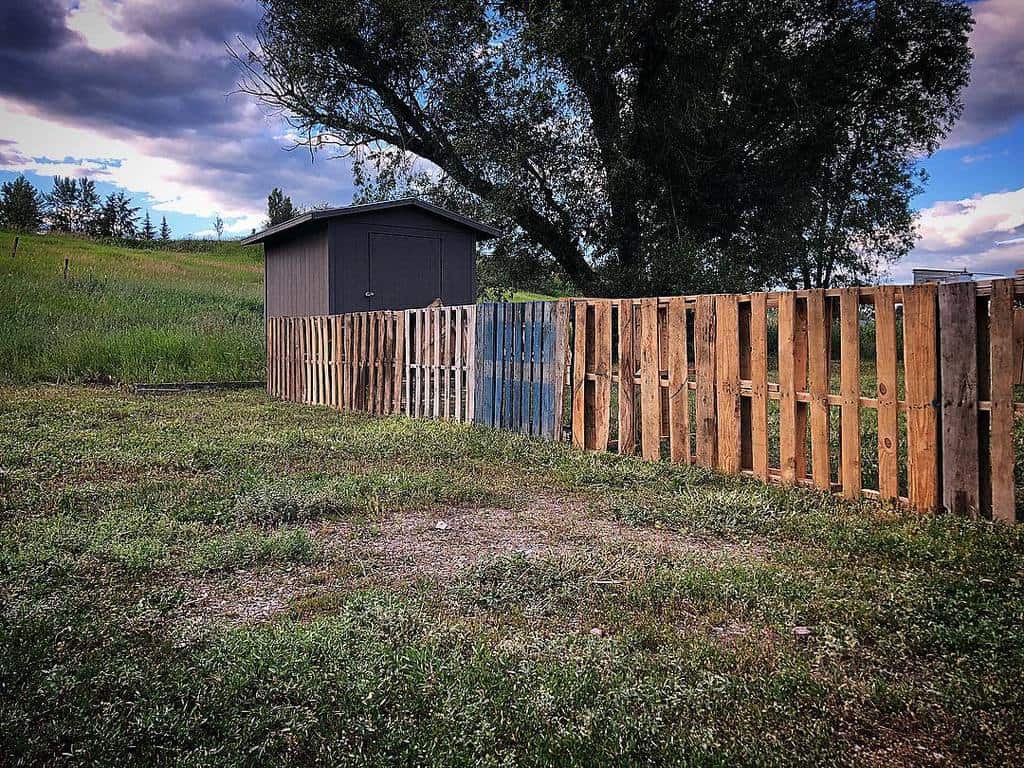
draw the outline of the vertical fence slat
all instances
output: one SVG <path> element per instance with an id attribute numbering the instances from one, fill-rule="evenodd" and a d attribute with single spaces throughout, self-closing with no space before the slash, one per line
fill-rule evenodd
<path id="1" fill-rule="evenodd" d="M 575 319 L 574 332 L 573 380 L 572 405 L 572 444 L 578 448 L 585 448 L 585 442 L 586 338 L 587 330 L 587 303 L 583 301 L 575 301 L 574 306 Z"/>
<path id="2" fill-rule="evenodd" d="M 990 369 L 991 373 L 990 460 L 992 519 L 1010 523 L 1015 522 L 1014 470 L 1015 466 L 1013 389 L 1015 376 L 1014 365 L 1014 280 L 993 280 L 990 302 Z"/>
<path id="3" fill-rule="evenodd" d="M 594 411 L 594 450 L 607 451 L 610 432 L 611 382 L 611 302 L 603 300 L 594 304 L 594 372 L 595 376 L 593 405 Z"/>
<path id="4" fill-rule="evenodd" d="M 473 306 L 466 309 L 465 313 L 466 355 L 466 421 L 471 422 L 476 420 L 477 388 L 476 380 L 479 375 L 476 350 L 477 336 L 477 308 Z"/>
<path id="5" fill-rule="evenodd" d="M 768 429 L 767 354 L 767 293 L 753 293 L 751 297 L 751 323 L 750 327 L 751 361 L 751 424 L 752 464 L 754 473 L 765 482 L 769 479 L 768 458 Z"/>
<path id="6" fill-rule="evenodd" d="M 806 392 L 808 388 L 808 339 L 807 302 L 798 296 L 795 307 L 794 350 L 794 387 L 797 392 Z M 795 406 L 795 421 L 796 427 L 794 443 L 795 455 L 795 471 L 797 479 L 805 479 L 808 475 L 807 436 L 809 404 L 796 399 Z"/>
<path id="7" fill-rule="evenodd" d="M 723 473 L 738 474 L 741 468 L 741 419 L 739 381 L 740 354 L 739 345 L 739 321 L 737 297 L 730 294 L 716 295 L 716 397 L 718 456 L 718 467 Z"/>
<path id="8" fill-rule="evenodd" d="M 698 465 L 709 468 L 714 467 L 717 462 L 716 440 L 717 434 L 715 407 L 715 382 L 714 369 L 716 357 L 716 332 L 714 296 L 699 296 L 696 301 L 695 316 L 696 407 L 696 456 Z"/>
<path id="9" fill-rule="evenodd" d="M 939 449 L 938 374 L 937 340 L 938 324 L 936 301 L 936 287 L 932 285 L 917 285 L 903 288 L 906 402 L 907 406 L 908 478 L 909 502 L 914 509 L 926 512 L 934 511 L 940 503 Z"/>
<path id="10" fill-rule="evenodd" d="M 859 499 L 861 492 L 860 419 L 860 378 L 859 309 L 857 288 L 847 288 L 840 291 L 840 356 L 841 438 L 841 465 L 840 478 L 845 499 Z"/>
<path id="11" fill-rule="evenodd" d="M 688 362 L 685 300 L 681 297 L 676 297 L 669 300 L 667 313 L 668 335 L 669 398 L 668 396 L 670 455 L 671 461 L 675 463 L 690 463 L 689 411 Z"/>
<path id="12" fill-rule="evenodd" d="M 823 490 L 830 490 L 830 457 L 828 383 L 828 337 L 830 331 L 825 310 L 825 295 L 823 290 L 811 290 L 807 296 L 808 360 L 809 391 L 811 399 L 809 406 L 811 441 L 811 473 L 815 486 Z"/>
<path id="13" fill-rule="evenodd" d="M 640 307 L 640 364 L 641 386 L 641 422 L 640 427 L 642 457 L 648 460 L 657 460 L 660 456 L 661 428 L 661 381 L 658 343 L 657 300 L 653 298 L 643 298 Z"/>
<path id="14" fill-rule="evenodd" d="M 619 300 L 618 314 L 618 453 L 632 455 L 636 451 L 635 396 L 635 375 L 636 369 L 635 346 L 635 325 L 633 305 L 631 299 Z"/>
<path id="15" fill-rule="evenodd" d="M 878 448 L 878 474 L 879 492 L 882 499 L 888 501 L 897 499 L 899 495 L 898 468 L 897 350 L 896 339 L 895 291 L 891 286 L 880 286 L 875 293 L 876 352 Z"/>
<path id="16" fill-rule="evenodd" d="M 562 298 L 553 305 L 553 320 L 550 331 L 551 335 L 550 349 L 551 375 L 547 378 L 545 390 L 545 403 L 550 402 L 550 407 L 545 407 L 546 433 L 551 439 L 560 440 L 563 434 L 563 414 L 565 402 L 566 376 L 566 368 L 568 353 L 569 321 L 570 301 Z M 545 349 L 550 348 L 545 342 Z"/>
<path id="17" fill-rule="evenodd" d="M 956 513 L 977 516 L 979 509 L 979 460 L 978 453 L 976 295 L 975 284 L 966 282 L 942 284 L 938 289 L 940 340 L 940 375 L 942 394 L 942 478 L 944 507 Z"/>
<path id="18" fill-rule="evenodd" d="M 778 322 L 778 350 L 779 404 L 779 430 L 780 476 L 783 483 L 795 483 L 797 475 L 796 438 L 797 430 L 795 388 L 795 351 L 796 317 L 795 294 L 791 292 L 779 293 Z"/>

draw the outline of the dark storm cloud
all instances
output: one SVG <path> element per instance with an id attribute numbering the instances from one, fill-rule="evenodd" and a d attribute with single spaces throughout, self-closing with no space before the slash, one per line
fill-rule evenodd
<path id="1" fill-rule="evenodd" d="M 64 24 L 65 8 L 58 0 L 37 0 L 33 2 L 25 2 L 21 0 L 5 0 L 0 6 L 0 50 L 21 53 L 27 51 L 32 52 L 58 47 L 70 36 Z"/>
<path id="2" fill-rule="evenodd" d="M 972 6 L 976 24 L 970 40 L 975 59 L 971 72 L 971 81 L 964 95 L 965 109 L 963 116 L 950 135 L 947 146 L 967 145 L 986 140 L 1006 131 L 1024 116 L 1024 40 L 1024 3 L 1020 0 L 984 0 Z"/>
<path id="3" fill-rule="evenodd" d="M 44 41 L 30 49 L 16 48 L 5 40 L 0 46 L 0 93 L 48 117 L 60 117 L 77 124 L 156 136 L 176 135 L 199 128 L 222 128 L 235 122 L 240 105 L 232 105 L 225 95 L 234 88 L 237 72 L 223 49 L 223 40 L 232 35 L 230 20 L 235 23 L 233 33 L 250 33 L 257 20 L 252 8 L 232 3 L 204 3 L 193 6 L 170 4 L 154 18 L 127 18 L 121 31 L 130 35 L 152 27 L 160 30 L 160 39 L 180 45 L 184 40 L 217 40 L 216 45 L 175 47 L 149 44 L 102 52 L 91 50 L 80 36 L 64 27 L 65 11 L 61 5 L 48 2 L 13 0 L 4 13 L 17 21 L 13 29 L 27 28 L 34 39 Z M 19 36 L 8 24 L 5 37 Z M 250 28 L 238 26 L 244 21 Z"/>

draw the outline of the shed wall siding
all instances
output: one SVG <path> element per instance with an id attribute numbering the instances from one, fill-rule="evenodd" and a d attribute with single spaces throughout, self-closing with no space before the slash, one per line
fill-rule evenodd
<path id="1" fill-rule="evenodd" d="M 329 270 L 327 244 L 327 227 L 322 225 L 311 229 L 273 239 L 265 243 L 266 265 L 266 312 L 268 317 L 298 315 L 323 314 L 329 313 Z"/>

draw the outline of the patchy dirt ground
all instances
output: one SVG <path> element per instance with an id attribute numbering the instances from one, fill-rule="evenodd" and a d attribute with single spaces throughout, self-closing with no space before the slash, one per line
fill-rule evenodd
<path id="1" fill-rule="evenodd" d="M 327 563 L 241 570 L 185 581 L 181 586 L 187 597 L 181 608 L 181 622 L 188 637 L 215 623 L 234 625 L 261 623 L 288 611 L 296 602 L 327 598 L 333 593 L 344 594 L 372 584 L 399 587 L 424 579 L 444 585 L 481 563 L 516 555 L 532 560 L 584 559 L 593 565 L 594 583 L 614 585 L 617 562 L 658 564 L 686 558 L 689 562 L 761 559 L 763 548 L 756 543 L 737 543 L 659 528 L 640 528 L 602 517 L 582 503 L 539 496 L 515 508 L 461 506 L 387 513 L 364 523 L 324 521 L 307 526 L 311 537 L 325 547 Z"/>

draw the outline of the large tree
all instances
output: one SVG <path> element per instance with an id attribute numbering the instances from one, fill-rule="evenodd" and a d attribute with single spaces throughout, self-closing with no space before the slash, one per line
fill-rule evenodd
<path id="1" fill-rule="evenodd" d="M 72 177 L 55 176 L 53 182 L 53 190 L 45 197 L 48 208 L 48 221 L 51 229 L 62 232 L 74 232 L 76 227 L 79 201 L 79 188 L 76 180 Z"/>
<path id="2" fill-rule="evenodd" d="M 0 228 L 21 232 L 35 232 L 42 226 L 45 202 L 44 198 L 22 174 L 12 181 L 3 183 L 0 187 Z"/>
<path id="3" fill-rule="evenodd" d="M 298 214 L 289 196 L 284 195 L 281 189 L 276 187 L 269 193 L 267 207 L 268 217 L 266 223 L 266 227 L 271 227 L 289 220 Z"/>
<path id="4" fill-rule="evenodd" d="M 783 282 L 808 285 L 858 279 L 907 250 L 913 235 L 909 201 L 916 188 L 914 159 L 933 150 L 960 113 L 960 92 L 968 80 L 970 13 L 961 0 L 629 0 L 615 4 L 588 0 L 483 2 L 479 0 L 363 0 L 334 4 L 310 0 L 265 0 L 258 45 L 238 53 L 245 72 L 243 89 L 287 113 L 312 147 L 338 146 L 376 175 L 401 174 L 414 156 L 439 168 L 441 183 L 452 183 L 484 205 L 491 220 L 517 229 L 531 259 L 543 248 L 577 290 L 632 293 L 753 288 Z"/>

